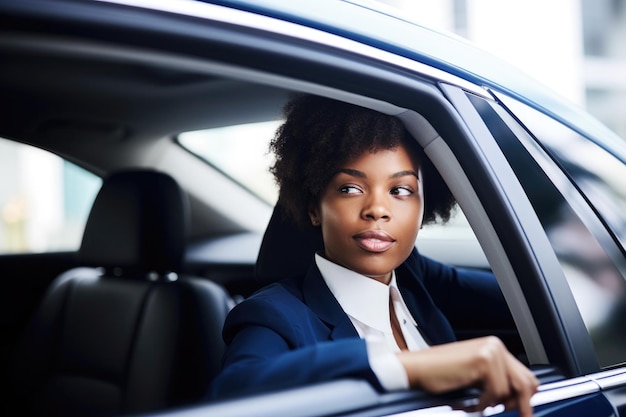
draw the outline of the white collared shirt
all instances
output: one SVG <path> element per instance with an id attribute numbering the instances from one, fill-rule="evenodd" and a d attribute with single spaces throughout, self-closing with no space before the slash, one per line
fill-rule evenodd
<path id="1" fill-rule="evenodd" d="M 427 348 L 427 344 L 417 329 L 415 321 L 411 315 L 398 289 L 394 270 L 389 285 L 383 283 L 355 272 L 332 262 L 316 254 L 315 260 L 324 280 L 344 311 L 348 316 L 361 338 L 366 340 L 369 364 L 382 386 L 387 390 L 405 389 L 409 387 L 407 374 L 396 355 L 400 350 L 394 337 L 391 325 L 389 304 L 390 294 L 394 305 L 394 309 L 408 349 L 412 351 Z"/>

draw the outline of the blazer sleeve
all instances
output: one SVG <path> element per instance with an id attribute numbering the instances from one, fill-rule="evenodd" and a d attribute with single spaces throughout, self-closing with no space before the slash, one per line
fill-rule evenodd
<path id="1" fill-rule="evenodd" d="M 329 329 L 315 317 L 307 315 L 305 307 L 291 305 L 280 300 L 264 298 L 252 298 L 242 302 L 233 309 L 226 320 L 224 331 L 224 337 L 228 346 L 223 362 L 223 369 L 213 382 L 210 394 L 213 398 L 224 398 L 292 387 L 340 378 L 353 377 L 367 380 L 380 390 L 380 386 L 369 365 L 365 341 L 357 337 L 334 340 L 329 339 Z"/>

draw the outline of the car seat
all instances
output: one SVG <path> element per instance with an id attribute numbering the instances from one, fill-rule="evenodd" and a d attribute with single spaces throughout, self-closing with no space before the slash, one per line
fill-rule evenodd
<path id="1" fill-rule="evenodd" d="M 147 412 L 196 401 L 203 397 L 213 376 L 219 371 L 224 347 L 221 337 L 223 321 L 233 304 L 230 297 L 222 287 L 208 280 L 184 275 L 181 270 L 188 226 L 188 200 L 180 187 L 169 175 L 149 170 L 132 170 L 116 173 L 105 179 L 88 219 L 79 253 L 83 266 L 63 273 L 52 283 L 18 346 L 13 364 L 16 406 L 22 415 L 30 415 L 101 416 Z"/>
<path id="2" fill-rule="evenodd" d="M 314 259 L 314 254 L 323 249 L 323 243 L 320 231 L 312 226 L 304 228 L 299 227 L 290 219 L 286 217 L 283 206 L 279 203 L 274 208 L 272 215 L 264 233 L 255 268 L 255 275 L 257 282 L 261 285 L 265 285 L 287 277 L 304 275 Z"/>

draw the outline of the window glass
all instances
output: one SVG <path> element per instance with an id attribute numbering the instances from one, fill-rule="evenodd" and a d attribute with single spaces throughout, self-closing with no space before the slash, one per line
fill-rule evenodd
<path id="1" fill-rule="evenodd" d="M 598 145 L 589 141 L 557 122 L 519 103 L 513 106 L 515 113 L 532 131 L 538 142 L 515 136 L 490 105 L 480 99 L 471 99 L 493 134 L 519 179 L 541 222 L 559 260 L 580 312 L 594 344 L 600 365 L 606 367 L 626 361 L 626 282 L 624 278 L 624 255 L 620 249 L 624 231 L 622 214 L 625 206 L 625 189 L 614 175 L 624 176 L 626 167 L 613 155 Z M 612 234 L 604 227 L 610 226 Z M 589 210 L 590 203 L 595 210 Z M 600 221 L 596 213 L 602 215 Z"/>
<path id="2" fill-rule="evenodd" d="M 0 139 L 0 254 L 77 250 L 80 245 L 84 228 L 90 208 L 101 185 L 101 179 L 77 166 L 43 150 L 26 145 Z"/>
<path id="3" fill-rule="evenodd" d="M 626 219 L 623 214 L 626 209 L 626 182 L 622 179 L 626 178 L 626 142 L 617 143 L 613 141 L 602 144 L 591 141 L 552 119 L 516 101 L 507 100 L 507 106 L 512 106 L 516 115 L 521 118 L 522 123 L 527 124 L 541 145 L 562 168 L 581 191 L 588 201 L 599 213 L 602 219 L 619 241 L 622 248 L 626 248 Z"/>
<path id="4" fill-rule="evenodd" d="M 229 126 L 181 133 L 178 137 L 178 143 L 186 149 L 220 170 L 226 175 L 236 181 L 261 198 L 271 204 L 275 203 L 277 199 L 277 187 L 269 171 L 273 159 L 268 150 L 269 143 L 281 121 L 268 121 Z"/>

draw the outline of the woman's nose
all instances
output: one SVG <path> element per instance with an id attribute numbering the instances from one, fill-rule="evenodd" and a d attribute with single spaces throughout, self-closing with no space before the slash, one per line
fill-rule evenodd
<path id="1" fill-rule="evenodd" d="M 391 214 L 384 200 L 384 197 L 379 195 L 373 194 L 366 200 L 366 204 L 363 206 L 362 213 L 363 218 L 377 221 L 378 220 L 389 220 Z"/>

